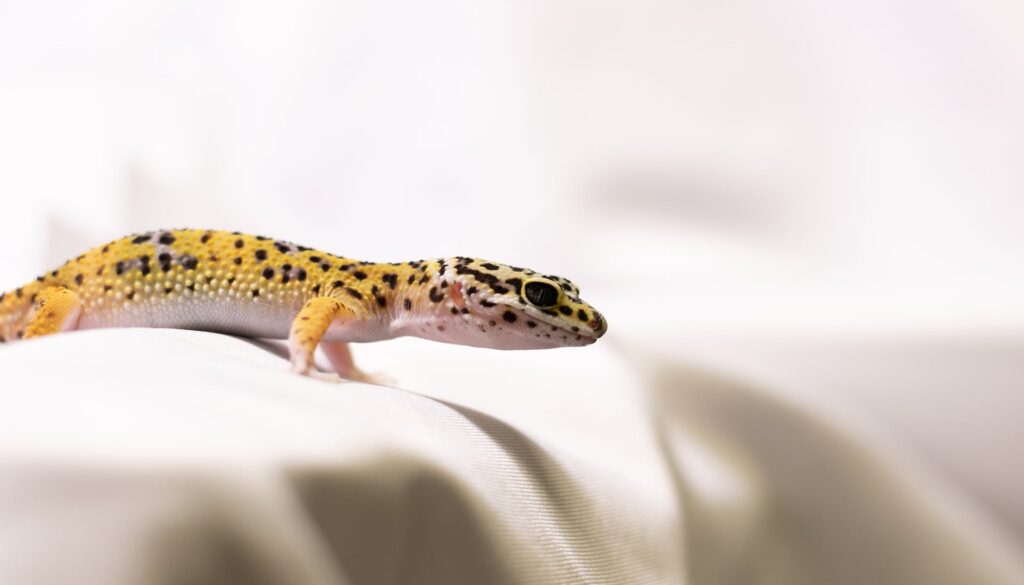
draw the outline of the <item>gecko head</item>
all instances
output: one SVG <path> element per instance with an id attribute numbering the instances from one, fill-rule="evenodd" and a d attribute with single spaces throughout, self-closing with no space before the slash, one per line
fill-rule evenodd
<path id="1" fill-rule="evenodd" d="M 579 288 L 567 278 L 542 274 L 529 269 L 466 257 L 444 259 L 445 270 L 442 277 L 446 283 L 446 299 L 455 310 L 450 311 L 461 323 L 466 323 L 462 333 L 470 338 L 459 339 L 460 343 L 503 349 L 536 349 L 569 346 L 582 346 L 592 344 L 607 331 L 607 323 L 599 312 L 580 298 Z"/>

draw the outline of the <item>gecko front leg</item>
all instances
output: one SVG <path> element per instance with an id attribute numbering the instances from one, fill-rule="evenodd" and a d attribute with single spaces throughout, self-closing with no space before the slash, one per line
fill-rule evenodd
<path id="1" fill-rule="evenodd" d="M 322 337 L 335 319 L 350 319 L 355 316 L 353 312 L 337 300 L 326 297 L 316 297 L 308 301 L 294 319 L 289 335 L 288 344 L 292 371 L 299 374 L 330 380 L 338 380 L 337 374 L 327 374 L 317 371 L 314 362 L 314 352 Z"/>

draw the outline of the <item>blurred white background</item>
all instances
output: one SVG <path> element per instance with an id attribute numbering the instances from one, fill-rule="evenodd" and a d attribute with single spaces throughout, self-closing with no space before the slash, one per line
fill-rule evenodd
<path id="1" fill-rule="evenodd" d="M 1018 2 L 639 2 L 501 3 L 450 0 L 439 4 L 306 1 L 284 3 L 134 2 L 7 2 L 0 4 L 0 187 L 8 220 L 0 256 L 3 283 L 10 287 L 87 246 L 132 231 L 164 226 L 208 226 L 257 231 L 370 259 L 396 259 L 459 253 L 504 259 L 567 274 L 586 287 L 627 290 L 653 304 L 671 294 L 674 313 L 697 326 L 817 325 L 909 327 L 1016 327 L 1022 323 L 1024 184 L 1024 8 Z"/>
<path id="2" fill-rule="evenodd" d="M 87 248 L 123 234 L 161 227 L 211 227 L 262 233 L 374 261 L 461 254 L 493 258 L 571 277 L 608 317 L 613 338 L 656 345 L 716 333 L 932 338 L 962 342 L 989 337 L 1019 339 L 1024 327 L 1024 5 L 1018 1 L 736 1 L 401 2 L 0 1 L 0 208 L 5 219 L 0 254 L 1 288 L 11 288 Z M 988 397 L 959 409 L 965 393 L 928 408 L 930 381 L 917 386 L 919 400 L 895 400 L 878 385 L 834 388 L 908 428 L 924 449 L 943 453 L 952 423 L 973 448 L 956 457 L 961 471 L 989 448 L 1013 449 L 1023 439 L 1007 402 L 1021 408 L 1019 354 L 1010 353 L 993 387 L 968 376 L 958 388 Z M 983 478 L 1003 515 L 1021 504 L 997 474 Z M 1024 509 L 1009 524 L 1024 531 Z"/>

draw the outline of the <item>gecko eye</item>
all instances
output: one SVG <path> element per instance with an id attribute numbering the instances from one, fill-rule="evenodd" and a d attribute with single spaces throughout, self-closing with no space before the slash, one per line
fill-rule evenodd
<path id="1" fill-rule="evenodd" d="M 545 281 L 534 280 L 526 283 L 523 288 L 523 295 L 531 304 L 539 308 L 549 308 L 557 304 L 560 296 L 558 288 Z"/>

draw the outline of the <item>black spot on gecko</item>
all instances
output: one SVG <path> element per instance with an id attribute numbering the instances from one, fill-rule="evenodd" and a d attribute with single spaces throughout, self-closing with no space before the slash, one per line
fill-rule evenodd
<path id="1" fill-rule="evenodd" d="M 169 245 L 174 242 L 176 238 L 172 234 L 166 233 L 159 238 L 159 243 L 165 245 Z"/>
<path id="2" fill-rule="evenodd" d="M 81 286 L 84 280 L 84 276 L 81 274 L 77 274 L 74 279 L 76 284 Z"/>
<path id="3" fill-rule="evenodd" d="M 382 296 L 375 296 L 376 301 L 379 307 L 385 307 L 387 303 L 386 304 L 386 299 Z"/>
<path id="4" fill-rule="evenodd" d="M 141 235 L 134 238 L 132 241 L 133 244 L 140 244 L 149 241 L 152 235 L 146 234 L 145 235 Z"/>
<path id="5" fill-rule="evenodd" d="M 573 312 L 571 308 L 567 306 L 561 306 L 560 305 L 559 310 L 562 314 L 567 316 L 572 315 Z"/>
<path id="6" fill-rule="evenodd" d="M 344 282 L 341 280 L 337 280 L 332 283 L 332 287 L 335 288 L 340 288 L 344 286 Z"/>
<path id="7" fill-rule="evenodd" d="M 458 310 L 456 307 L 452 307 L 450 310 L 450 311 L 453 315 L 457 315 L 458 314 Z"/>
<path id="8" fill-rule="evenodd" d="M 258 297 L 260 293 L 259 290 L 260 289 L 252 289 L 251 292 L 252 297 L 254 298 Z"/>
<path id="9" fill-rule="evenodd" d="M 537 327 L 537 323 L 531 320 L 527 320 L 529 321 L 526 321 L 526 325 L 530 328 L 534 328 Z"/>
<path id="10" fill-rule="evenodd" d="M 444 299 L 444 295 L 438 292 L 437 287 L 432 287 L 429 292 L 429 297 L 432 302 L 438 303 Z"/>
<path id="11" fill-rule="evenodd" d="M 273 244 L 278 251 L 282 253 L 288 253 L 290 252 L 290 248 L 286 244 L 279 242 L 274 242 L 274 244 Z"/>
<path id="12" fill-rule="evenodd" d="M 579 309 L 577 313 L 577 318 L 582 321 L 586 322 L 590 320 L 589 319 L 588 315 L 583 309 Z"/>
<path id="13" fill-rule="evenodd" d="M 309 258 L 310 262 L 315 263 L 320 263 L 321 259 L 319 256 L 310 256 Z"/>
<path id="14" fill-rule="evenodd" d="M 274 275 L 274 271 L 273 269 L 268 267 L 263 270 L 262 275 L 265 279 L 272 279 Z"/>
<path id="15" fill-rule="evenodd" d="M 168 295 L 172 293 L 173 289 L 172 287 L 165 287 L 164 291 L 166 295 Z"/>
<path id="16" fill-rule="evenodd" d="M 150 265 L 148 264 L 143 264 L 140 268 L 141 274 L 145 276 L 146 275 L 150 274 L 151 270 Z"/>
<path id="17" fill-rule="evenodd" d="M 183 256 L 180 261 L 181 266 L 188 270 L 193 270 L 197 268 L 198 262 L 197 258 L 193 256 Z"/>
<path id="18" fill-rule="evenodd" d="M 159 253 L 158 260 L 162 263 L 171 261 L 171 256 L 169 253 L 165 252 L 160 254 Z"/>
<path id="19" fill-rule="evenodd" d="M 194 292 L 195 288 L 195 284 L 193 283 L 186 285 L 186 288 L 190 291 Z"/>
<path id="20" fill-rule="evenodd" d="M 363 295 L 358 291 L 354 289 L 350 288 L 346 288 L 346 291 L 352 296 L 357 299 L 362 299 Z"/>
<path id="21" fill-rule="evenodd" d="M 497 285 L 491 285 L 490 288 L 497 294 L 505 294 L 510 291 L 509 290 L 509 289 L 503 286 Z"/>
<path id="22" fill-rule="evenodd" d="M 285 263 L 282 267 L 281 269 L 286 272 L 290 272 L 293 268 L 291 264 L 287 263 Z"/>
<path id="23" fill-rule="evenodd" d="M 110 285 L 104 285 L 103 287 L 103 291 L 105 292 L 109 292 L 112 288 L 112 286 Z"/>
<path id="24" fill-rule="evenodd" d="M 233 259 L 233 263 L 236 265 L 241 265 L 242 263 L 242 258 L 240 257 L 236 257 Z"/>
<path id="25" fill-rule="evenodd" d="M 363 280 L 368 277 L 367 276 L 364 272 L 360 271 L 355 271 L 353 274 L 354 277 L 359 280 Z"/>
<path id="26" fill-rule="evenodd" d="M 407 285 L 412 285 L 415 280 L 415 274 L 410 274 L 407 280 Z"/>
<path id="27" fill-rule="evenodd" d="M 321 286 L 318 284 L 311 289 L 312 294 L 314 295 L 318 295 L 320 291 Z"/>
<path id="28" fill-rule="evenodd" d="M 124 262 L 122 261 L 118 261 L 115 266 L 115 271 L 117 275 L 121 275 L 124 271 Z"/>
<path id="29" fill-rule="evenodd" d="M 511 311 L 505 311 L 502 316 L 503 320 L 507 322 L 512 323 L 517 320 L 517 316 Z"/>
<path id="30" fill-rule="evenodd" d="M 327 263 L 326 262 L 321 264 L 320 265 L 321 270 L 325 272 L 330 270 L 331 266 Z"/>
<path id="31" fill-rule="evenodd" d="M 398 278 L 397 274 L 392 273 L 388 273 L 381 276 L 381 281 L 389 285 L 391 289 L 395 289 L 397 285 L 397 278 Z"/>
<path id="32" fill-rule="evenodd" d="M 127 295 L 127 300 L 131 301 L 132 300 L 133 300 L 135 295 L 135 291 L 130 291 Z"/>
<path id="33" fill-rule="evenodd" d="M 23 294 L 23 290 L 21 288 L 17 288 L 15 291 L 15 294 L 17 298 L 22 298 Z"/>
<path id="34" fill-rule="evenodd" d="M 476 286 L 472 286 L 468 288 L 466 292 L 467 296 L 475 294 L 478 290 Z"/>
<path id="35" fill-rule="evenodd" d="M 511 285 L 516 294 L 521 294 L 522 280 L 518 278 L 510 278 L 505 280 L 507 284 Z"/>
<path id="36" fill-rule="evenodd" d="M 101 253 L 108 253 L 110 248 L 110 244 L 106 244 L 101 250 Z"/>
<path id="37" fill-rule="evenodd" d="M 287 272 L 283 272 L 281 280 L 282 284 L 287 284 L 290 280 L 290 276 Z"/>
<path id="38" fill-rule="evenodd" d="M 429 276 L 426 274 L 424 274 L 419 281 L 419 284 L 424 284 L 429 280 Z"/>
<path id="39" fill-rule="evenodd" d="M 200 239 L 201 243 L 206 244 L 211 239 L 212 235 L 210 232 L 206 232 Z"/>
<path id="40" fill-rule="evenodd" d="M 259 249 L 254 252 L 255 259 L 259 262 L 263 261 L 267 259 L 267 251 L 263 249 Z"/>
<path id="41" fill-rule="evenodd" d="M 492 274 L 486 273 L 470 268 L 463 266 L 456 266 L 456 273 L 461 274 L 467 274 L 475 277 L 479 281 L 487 284 L 493 288 L 496 286 L 499 281 L 498 277 Z"/>
<path id="42" fill-rule="evenodd" d="M 403 303 L 406 310 L 411 310 L 412 308 L 412 302 L 410 299 L 406 298 Z"/>
<path id="43" fill-rule="evenodd" d="M 485 299 L 484 299 L 480 301 L 481 306 L 488 308 L 496 306 L 496 304 L 489 301 Z"/>
<path id="44" fill-rule="evenodd" d="M 238 239 L 234 242 L 234 246 L 236 249 L 240 249 L 244 247 L 244 242 L 242 239 Z"/>
<path id="45" fill-rule="evenodd" d="M 481 264 L 481 267 L 484 268 L 488 270 L 498 270 L 499 267 L 497 265 L 487 262 L 489 263 L 485 263 Z"/>
<path id="46" fill-rule="evenodd" d="M 300 268 L 297 272 L 296 274 L 296 278 L 300 281 L 305 281 L 307 277 L 307 273 L 304 269 Z"/>

